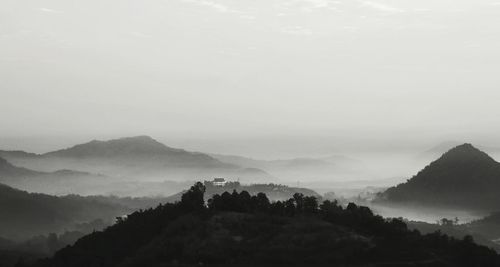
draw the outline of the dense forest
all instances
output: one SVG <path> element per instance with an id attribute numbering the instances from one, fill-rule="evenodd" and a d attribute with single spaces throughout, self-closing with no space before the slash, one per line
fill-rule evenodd
<path id="1" fill-rule="evenodd" d="M 437 232 L 423 235 L 416 230 L 409 230 L 401 219 L 386 219 L 373 213 L 369 208 L 350 204 L 344 207 L 333 201 L 318 202 L 314 196 L 305 196 L 298 193 L 288 200 L 271 202 L 265 194 L 250 195 L 247 191 L 216 194 L 206 203 L 204 199 L 205 187 L 202 183 L 197 183 L 184 193 L 180 201 L 133 213 L 105 230 L 95 232 L 78 240 L 75 244 L 58 251 L 52 258 L 39 261 L 33 265 L 38 267 L 141 266 L 170 266 L 221 265 L 241 266 L 262 265 L 310 266 L 314 265 L 387 266 L 500 266 L 500 259 L 496 252 L 486 247 L 475 244 L 469 235 L 460 240 Z M 16 266 L 27 266 L 23 261 Z"/>

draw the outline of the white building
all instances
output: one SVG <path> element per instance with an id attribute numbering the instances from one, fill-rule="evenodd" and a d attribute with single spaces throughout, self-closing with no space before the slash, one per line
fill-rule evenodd
<path id="1" fill-rule="evenodd" d="M 228 182 L 223 178 L 214 178 L 213 182 L 212 182 L 214 186 L 226 186 L 224 185 Z"/>

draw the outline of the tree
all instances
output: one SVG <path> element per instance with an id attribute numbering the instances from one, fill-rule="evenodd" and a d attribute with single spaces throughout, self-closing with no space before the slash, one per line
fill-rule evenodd
<path id="1" fill-rule="evenodd" d="M 198 182 L 190 188 L 187 192 L 182 195 L 181 201 L 181 205 L 186 209 L 192 211 L 199 211 L 204 209 L 205 207 L 204 195 L 206 188 L 201 182 Z"/>
<path id="2" fill-rule="evenodd" d="M 294 215 L 296 210 L 295 203 L 294 199 L 289 199 L 285 202 L 284 206 L 285 214 L 289 216 L 293 216 Z"/>
<path id="3" fill-rule="evenodd" d="M 304 199 L 303 203 L 304 205 L 304 212 L 307 213 L 316 213 L 318 209 L 318 203 L 316 197 L 312 196 L 305 196 Z"/>
<path id="4" fill-rule="evenodd" d="M 295 202 L 296 209 L 299 213 L 303 211 L 304 209 L 304 195 L 300 193 L 295 193 L 293 196 L 293 198 Z"/>
<path id="5" fill-rule="evenodd" d="M 443 226 L 448 227 L 452 227 L 454 225 L 454 221 L 450 219 L 444 218 L 443 217 L 440 221 L 440 225 Z"/>
<path id="6" fill-rule="evenodd" d="M 270 204 L 270 202 L 266 195 L 263 193 L 258 193 L 256 197 L 256 205 L 257 211 L 264 212 L 268 210 L 269 210 Z"/>

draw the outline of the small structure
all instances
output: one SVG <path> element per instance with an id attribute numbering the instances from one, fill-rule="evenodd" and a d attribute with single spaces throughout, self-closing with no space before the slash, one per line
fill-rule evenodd
<path id="1" fill-rule="evenodd" d="M 225 186 L 227 182 L 224 178 L 214 178 L 213 182 L 212 182 L 214 186 Z"/>

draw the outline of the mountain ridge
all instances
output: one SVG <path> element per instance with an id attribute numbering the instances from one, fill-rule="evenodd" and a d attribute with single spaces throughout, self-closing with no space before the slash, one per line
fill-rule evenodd
<path id="1" fill-rule="evenodd" d="M 192 180 L 217 176 L 241 178 L 250 182 L 257 180 L 274 180 L 273 176 L 260 169 L 223 162 L 207 154 L 198 152 L 192 152 L 181 149 L 169 147 L 148 136 L 142 135 L 138 136 L 120 138 L 103 141 L 95 140 L 63 149 L 53 151 L 38 155 L 25 152 L 0 151 L 5 158 L 15 165 L 43 172 L 52 172 L 63 169 L 68 169 L 82 172 L 95 173 L 126 180 L 139 180 L 148 181 L 171 180 L 177 181 Z"/>

